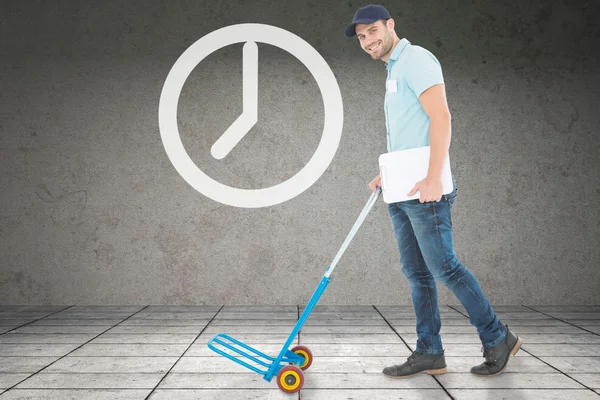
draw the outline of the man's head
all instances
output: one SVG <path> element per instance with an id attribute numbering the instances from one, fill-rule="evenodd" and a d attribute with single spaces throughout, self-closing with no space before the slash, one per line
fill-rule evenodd
<path id="1" fill-rule="evenodd" d="M 398 39 L 394 29 L 394 22 L 389 13 L 383 6 L 375 5 L 369 5 L 359 9 L 355 14 L 352 23 L 347 26 L 345 33 L 347 39 L 356 35 L 359 40 L 360 44 L 364 51 L 368 53 L 374 60 L 380 60 L 387 61 Z"/>

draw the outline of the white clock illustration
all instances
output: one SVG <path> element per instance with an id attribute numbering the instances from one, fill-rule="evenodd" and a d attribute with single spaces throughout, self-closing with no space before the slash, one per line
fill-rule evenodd
<path id="1" fill-rule="evenodd" d="M 261 24 L 238 24 L 219 29 L 208 34 L 194 43 L 180 56 L 171 69 L 166 79 L 161 93 L 158 113 L 161 138 L 166 152 L 172 164 L 182 177 L 199 192 L 212 199 L 221 203 L 238 207 L 254 208 L 272 206 L 286 201 L 300 194 L 314 184 L 325 171 L 335 156 L 341 137 L 343 125 L 343 104 L 340 90 L 334 75 L 326 62 L 317 51 L 304 40 L 288 31 L 274 26 Z M 217 159 L 223 159 L 252 128 L 257 123 L 258 75 L 258 42 L 274 45 L 290 53 L 303 63 L 314 77 L 322 96 L 324 108 L 324 124 L 322 136 L 315 152 L 306 165 L 291 178 L 274 186 L 253 190 L 230 187 L 212 179 L 197 167 L 186 152 L 180 137 L 177 122 L 177 107 L 181 91 L 186 80 L 195 67 L 211 53 L 223 47 L 240 42 L 245 43 L 243 47 L 243 108 L 242 113 L 211 147 L 211 155 Z"/>

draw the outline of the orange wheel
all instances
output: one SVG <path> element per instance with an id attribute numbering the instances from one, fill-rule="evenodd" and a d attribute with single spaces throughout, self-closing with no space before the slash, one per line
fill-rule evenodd
<path id="1" fill-rule="evenodd" d="M 288 393 L 296 393 L 302 388 L 304 381 L 303 373 L 299 368 L 293 365 L 289 365 L 282 368 L 277 375 L 277 383 L 279 387 L 283 392 Z"/>
<path id="2" fill-rule="evenodd" d="M 300 365 L 299 369 L 305 370 L 309 368 L 312 363 L 313 359 L 312 353 L 311 352 L 307 347 L 303 346 L 296 346 L 291 349 L 291 351 L 300 356 L 304 357 L 304 362 Z"/>

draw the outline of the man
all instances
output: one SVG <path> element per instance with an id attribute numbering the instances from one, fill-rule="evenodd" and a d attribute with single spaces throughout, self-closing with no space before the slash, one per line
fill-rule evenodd
<path id="1" fill-rule="evenodd" d="M 409 280 L 416 319 L 417 340 L 416 349 L 405 363 L 384 368 L 383 373 L 391 377 L 405 377 L 424 372 L 430 374 L 444 374 L 447 370 L 440 333 L 441 326 L 435 279 L 440 280 L 454 293 L 468 312 L 471 324 L 476 327 L 483 346 L 484 363 L 470 368 L 473 374 L 484 376 L 500 374 L 506 366 L 511 355 L 515 355 L 521 346 L 521 340 L 498 319 L 483 293 L 477 280 L 455 256 L 452 236 L 451 209 L 456 197 L 456 182 L 450 195 L 442 195 L 442 167 L 449 149 L 451 133 L 451 118 L 446 99 L 444 81 L 440 64 L 433 54 L 421 47 L 413 45 L 406 39 L 399 39 L 394 29 L 395 23 L 386 9 L 378 5 L 369 5 L 358 10 L 345 32 L 347 38 L 357 37 L 362 48 L 374 60 L 382 60 L 386 65 L 387 73 L 385 103 L 388 152 L 430 145 L 430 160 L 427 178 L 415 184 L 409 195 L 419 192 L 419 199 L 389 204 L 388 208 L 399 249 L 403 273 Z M 368 186 L 375 192 L 381 181 L 378 175 Z"/>

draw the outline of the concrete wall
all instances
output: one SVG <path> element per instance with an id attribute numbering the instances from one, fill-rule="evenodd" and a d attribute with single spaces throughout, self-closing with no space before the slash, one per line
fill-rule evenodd
<path id="1" fill-rule="evenodd" d="M 377 156 L 386 151 L 383 100 L 385 71 L 383 63 L 372 61 L 353 40 L 346 40 L 342 33 L 360 4 L 353 0 L 295 2 L 267 0 L 106 2 L 9 0 L 0 2 L 0 304 L 302 304 L 307 301 L 370 195 L 367 184 L 377 173 Z M 599 109 L 600 80 L 598 15 L 592 1 L 509 1 L 446 2 L 420 1 L 383 1 L 396 19 L 398 35 L 432 51 L 442 63 L 453 120 L 451 164 L 460 189 L 453 216 L 456 251 L 494 304 L 583 304 L 600 302 Z M 199 38 L 226 25 L 251 22 L 279 26 L 303 38 L 326 59 L 338 82 L 343 99 L 344 131 L 334 159 L 316 183 L 291 200 L 265 208 L 242 208 L 221 204 L 199 193 L 176 171 L 164 148 L 158 125 L 158 105 L 165 79 L 178 57 Z M 192 71 L 179 100 L 178 125 L 184 147 L 194 163 L 214 180 L 243 189 L 260 189 L 283 182 L 298 172 L 313 155 L 321 137 L 324 122 L 323 103 L 316 82 L 303 64 L 282 49 L 259 42 L 258 124 L 224 160 L 213 159 L 209 148 L 242 112 L 242 43 L 216 50 Z M 380 199 L 344 255 L 321 304 L 410 304 L 410 290 L 402 272 L 386 206 Z M 458 303 L 446 288 L 440 287 L 440 303 Z"/>

